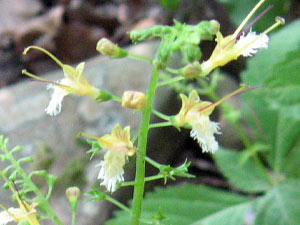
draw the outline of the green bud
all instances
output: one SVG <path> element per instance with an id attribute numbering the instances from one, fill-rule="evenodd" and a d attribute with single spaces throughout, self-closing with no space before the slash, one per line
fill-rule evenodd
<path id="1" fill-rule="evenodd" d="M 136 30 L 129 32 L 130 36 L 130 39 L 134 42 L 141 42 L 151 37 L 158 37 L 163 38 L 165 34 L 166 35 L 172 32 L 172 28 L 168 26 L 155 26 L 148 28 L 144 29 Z"/>
<path id="2" fill-rule="evenodd" d="M 189 63 L 200 60 L 202 56 L 202 53 L 200 49 L 197 45 L 186 44 L 181 47 L 181 50 L 184 58 L 187 63 Z"/>
<path id="3" fill-rule="evenodd" d="M 186 78 L 191 79 L 196 78 L 200 73 L 201 75 L 202 69 L 200 63 L 197 61 L 194 62 L 187 65 L 183 68 L 179 71 L 181 71 L 181 75 Z"/>
<path id="4" fill-rule="evenodd" d="M 172 38 L 172 36 L 167 36 L 162 40 L 156 55 L 154 60 L 154 64 L 156 65 L 158 69 L 162 69 L 166 68 L 167 64 L 169 60 L 169 58 L 172 52 L 172 49 L 171 49 L 173 41 Z"/>
<path id="5" fill-rule="evenodd" d="M 129 32 L 130 38 L 133 42 L 141 42 L 151 37 L 152 36 L 152 32 L 150 30 L 146 29 L 141 29 L 143 30 L 136 30 Z"/>
<path id="6" fill-rule="evenodd" d="M 213 40 L 213 36 L 218 32 L 220 27 L 219 23 L 215 20 L 210 20 L 212 21 L 204 21 L 199 23 L 196 27 L 197 32 L 199 32 L 200 37 L 201 35 L 201 40 Z"/>
<path id="7" fill-rule="evenodd" d="M 213 34 L 217 34 L 215 33 L 219 32 L 220 28 L 220 23 L 218 21 L 214 20 L 210 20 L 209 22 L 210 22 L 211 29 L 211 33 Z"/>
<path id="8" fill-rule="evenodd" d="M 128 52 L 120 47 L 109 40 L 105 38 L 103 38 L 99 40 L 95 49 L 103 55 L 112 57 L 117 58 L 122 58 L 127 56 L 128 54 Z"/>
<path id="9" fill-rule="evenodd" d="M 73 212 L 76 211 L 79 198 L 80 198 L 80 189 L 77 187 L 70 187 L 66 189 L 66 196 L 68 200 L 70 205 Z"/>
<path id="10" fill-rule="evenodd" d="M 153 217 L 154 220 L 157 221 L 161 221 L 167 218 L 168 217 L 164 216 L 162 210 L 159 210 Z"/>

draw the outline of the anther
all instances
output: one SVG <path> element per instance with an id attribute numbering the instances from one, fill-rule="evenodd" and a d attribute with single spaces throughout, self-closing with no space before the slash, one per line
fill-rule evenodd
<path id="1" fill-rule="evenodd" d="M 275 19 L 275 23 L 263 32 L 263 34 L 266 34 L 270 32 L 276 28 L 281 25 L 284 25 L 285 23 L 285 19 L 281 17 L 277 16 Z"/>
<path id="2" fill-rule="evenodd" d="M 277 16 L 275 18 L 276 23 L 280 23 L 280 25 L 284 25 L 285 23 L 285 19 L 283 17 Z"/>

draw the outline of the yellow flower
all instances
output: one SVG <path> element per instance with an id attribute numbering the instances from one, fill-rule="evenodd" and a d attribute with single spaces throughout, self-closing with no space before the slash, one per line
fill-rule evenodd
<path id="1" fill-rule="evenodd" d="M 59 81 L 55 82 L 36 76 L 24 70 L 21 72 L 24 74 L 40 81 L 49 83 L 48 89 L 54 89 L 48 106 L 45 111 L 48 114 L 52 116 L 57 115 L 61 110 L 61 105 L 63 98 L 67 95 L 71 93 L 79 95 L 85 95 L 89 96 L 94 99 L 98 98 L 100 94 L 98 89 L 90 85 L 84 76 L 82 75 L 84 68 L 85 63 L 83 62 L 79 64 L 74 68 L 68 65 L 61 63 L 58 59 L 45 49 L 35 46 L 30 46 L 24 50 L 23 54 L 27 54 L 30 49 L 36 49 L 42 51 L 55 61 L 62 69 L 64 73 L 64 78 Z"/>
<path id="2" fill-rule="evenodd" d="M 123 93 L 122 100 L 122 107 L 123 107 L 140 110 L 144 108 L 146 104 L 146 96 L 143 92 L 133 91 L 126 91 Z"/>
<path id="3" fill-rule="evenodd" d="M 205 101 L 200 101 L 200 99 L 196 90 L 194 90 L 189 94 L 188 98 L 185 94 L 180 94 L 180 95 L 182 102 L 182 106 L 179 113 L 175 116 L 173 124 L 178 127 L 184 127 L 189 126 L 191 121 L 192 121 L 199 116 L 200 110 L 209 105 L 211 105 L 211 102 Z M 203 115 L 208 116 L 210 115 L 214 108 L 208 108 L 210 109 L 204 112 L 203 111 Z"/>
<path id="4" fill-rule="evenodd" d="M 36 216 L 36 212 L 35 208 L 37 205 L 37 203 L 33 203 L 30 205 L 20 198 L 19 195 L 10 182 L 2 172 L 0 170 L 0 174 L 4 179 L 9 187 L 16 197 L 17 201 L 19 205 L 19 208 L 15 208 L 11 207 L 12 208 L 7 209 L 3 206 L 0 203 L 0 207 L 4 209 L 4 211 L 0 212 L 0 225 L 5 225 L 10 222 L 14 221 L 19 223 L 20 222 L 26 222 L 30 225 L 40 225 L 40 224 Z"/>
<path id="5" fill-rule="evenodd" d="M 213 112 L 214 108 L 228 99 L 235 95 L 239 94 L 248 87 L 246 85 L 242 85 L 239 89 L 233 92 L 214 103 L 207 101 L 201 101 L 197 93 L 194 89 L 188 96 L 181 94 L 180 95 L 182 102 L 182 106 L 178 114 L 172 117 L 171 121 L 174 126 L 179 128 L 180 127 L 191 129 L 190 136 L 198 141 L 198 142 L 201 147 L 203 152 L 210 152 L 214 153 L 218 148 L 218 143 L 215 138 L 213 134 L 221 134 L 219 126 L 219 123 L 208 120 L 210 115 Z"/>
<path id="6" fill-rule="evenodd" d="M 86 133 L 81 133 L 80 135 L 89 137 L 97 140 L 100 146 L 104 149 L 108 150 L 105 155 L 103 161 L 102 159 L 98 165 L 100 167 L 100 171 L 97 178 L 103 180 L 100 185 L 105 186 L 108 191 L 113 192 L 115 191 L 117 183 L 125 180 L 123 176 L 124 172 L 123 168 L 126 162 L 126 157 L 135 155 L 136 149 L 133 144 L 130 140 L 130 127 L 128 126 L 122 129 L 118 123 L 113 129 L 111 133 L 103 136 L 104 137 L 99 137 Z"/>
<path id="7" fill-rule="evenodd" d="M 27 221 L 30 225 L 39 225 L 39 223 L 36 217 L 36 210 L 34 209 L 36 206 L 35 204 L 29 205 L 25 202 L 23 200 L 19 208 L 14 208 L 12 207 L 7 210 L 0 212 L 0 225 L 4 225 L 10 222 L 14 221 L 20 223 L 18 222 L 23 222 Z"/>
<path id="8" fill-rule="evenodd" d="M 210 152 L 214 153 L 218 148 L 218 144 L 215 139 L 214 134 L 220 134 L 219 128 L 219 124 L 215 122 L 209 120 L 209 116 L 214 109 L 214 105 L 210 102 L 206 101 L 200 101 L 198 94 L 194 89 L 188 96 L 181 94 L 180 95 L 182 102 L 182 106 L 180 111 L 173 119 L 173 125 L 177 127 L 183 127 L 192 129 L 190 134 L 193 138 L 197 140 L 202 149 L 203 152 Z"/>
<path id="9" fill-rule="evenodd" d="M 198 76 L 204 76 L 210 73 L 214 69 L 218 67 L 223 66 L 230 62 L 230 61 L 235 60 L 240 56 L 248 57 L 253 55 L 263 48 L 267 48 L 268 46 L 269 37 L 266 35 L 271 31 L 280 25 L 284 25 L 284 19 L 276 16 L 276 23 L 270 27 L 260 34 L 258 34 L 250 29 L 251 30 L 247 34 L 243 31 L 244 27 L 248 21 L 265 0 L 260 0 L 244 20 L 233 34 L 225 37 L 224 38 L 220 31 L 216 33 L 216 40 L 217 44 L 210 58 L 206 61 L 201 64 L 201 72 Z M 265 13 L 264 11 L 261 15 Z"/>

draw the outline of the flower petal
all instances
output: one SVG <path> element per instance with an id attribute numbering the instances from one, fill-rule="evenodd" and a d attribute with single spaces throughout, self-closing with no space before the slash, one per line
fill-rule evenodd
<path id="1" fill-rule="evenodd" d="M 13 218 L 13 217 L 9 215 L 6 211 L 2 211 L 1 213 L 0 211 L 0 225 L 5 225 L 10 222 L 15 220 Z M 8 209 L 10 210 L 13 208 Z"/>
<path id="2" fill-rule="evenodd" d="M 236 46 L 237 49 L 243 49 L 240 54 L 241 55 L 242 55 L 245 57 L 251 57 L 261 49 L 263 48 L 267 48 L 268 46 L 269 37 L 265 34 L 259 35 L 254 32 L 250 31 L 247 35 L 241 35 L 240 39 L 237 41 Z"/>
<path id="3" fill-rule="evenodd" d="M 208 116 L 199 116 L 198 120 L 192 121 L 191 123 L 192 129 L 190 134 L 192 138 L 197 139 L 198 142 L 201 147 L 203 152 L 210 152 L 214 153 L 218 148 L 218 143 L 215 139 L 214 134 L 220 134 L 219 128 L 219 124 L 215 122 L 210 121 Z"/>
<path id="4" fill-rule="evenodd" d="M 125 165 L 126 161 L 125 154 L 120 153 L 120 152 L 113 151 L 109 151 L 105 154 L 104 159 L 104 161 L 101 161 L 99 165 L 97 165 L 101 167 L 98 175 L 98 179 L 102 179 L 103 180 L 100 185 L 101 185 L 105 186 L 108 191 L 113 192 L 115 191 L 116 186 L 117 182 L 121 182 L 125 180 L 123 176 L 124 172 L 123 167 Z"/>
<path id="5" fill-rule="evenodd" d="M 55 86 L 51 84 L 49 86 L 48 84 L 48 89 L 53 89 L 53 92 L 51 96 L 51 99 L 47 108 L 45 109 L 46 113 L 52 116 L 54 116 L 60 113 L 61 109 L 61 104 L 63 99 L 68 93 L 67 91 L 63 89 L 58 86 Z M 65 78 L 61 80 L 60 84 L 66 85 L 69 83 L 67 78 Z"/>

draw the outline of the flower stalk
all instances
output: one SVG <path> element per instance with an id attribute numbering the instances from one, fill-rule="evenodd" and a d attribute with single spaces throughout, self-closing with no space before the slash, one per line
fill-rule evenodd
<path id="1" fill-rule="evenodd" d="M 142 117 L 140 127 L 140 131 L 138 141 L 138 150 L 140 154 L 137 154 L 136 165 L 136 175 L 134 189 L 133 201 L 131 221 L 130 225 L 139 225 L 140 220 L 142 203 L 144 191 L 145 175 L 145 159 L 144 157 L 146 154 L 147 139 L 148 135 L 150 118 L 152 110 L 152 105 L 154 98 L 158 80 L 159 72 L 157 66 L 153 64 L 151 79 L 148 87 L 147 96 L 147 102 L 145 107 L 142 112 Z"/>

